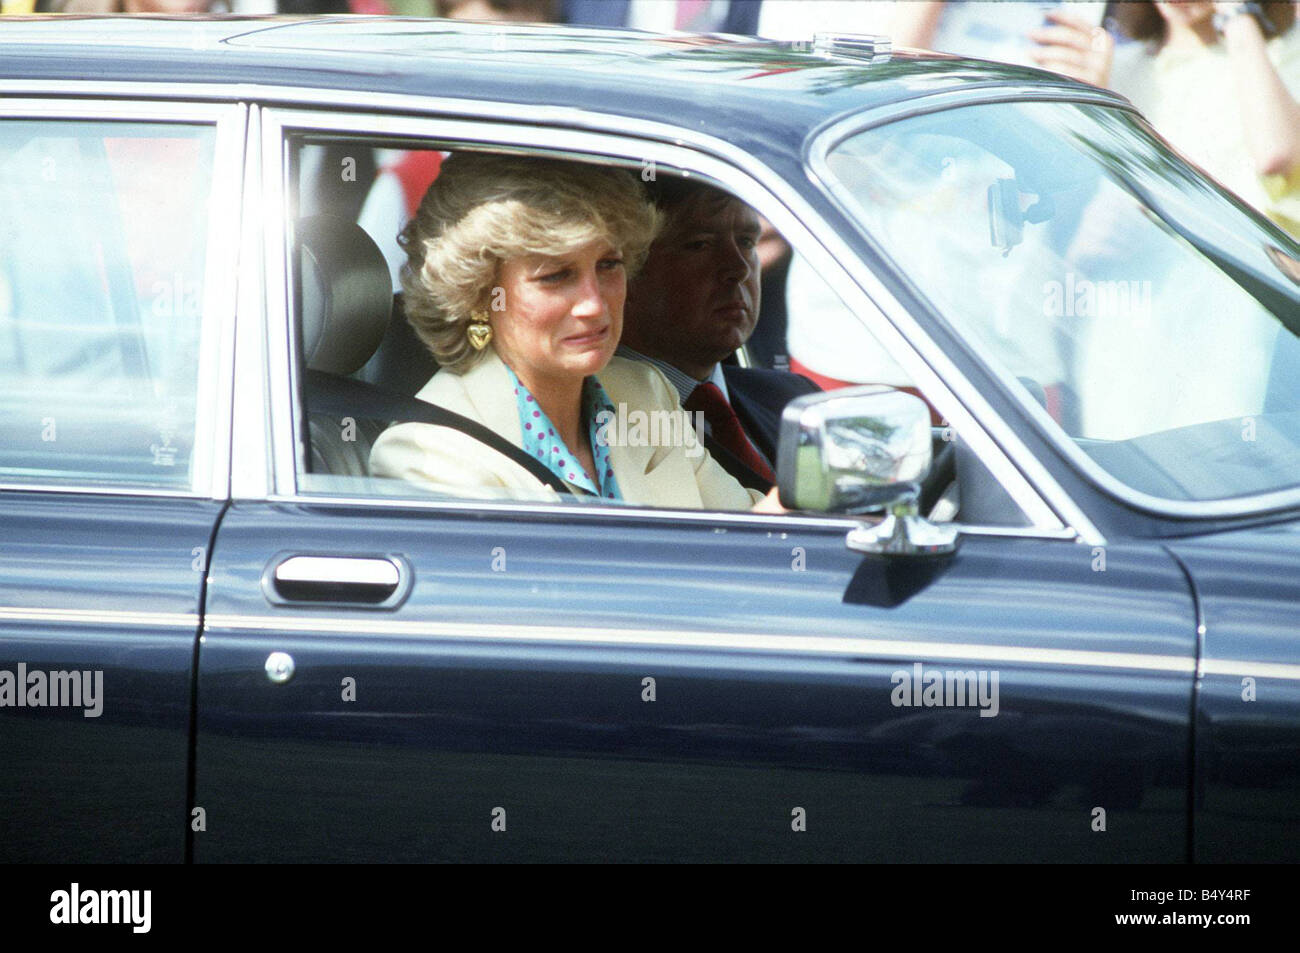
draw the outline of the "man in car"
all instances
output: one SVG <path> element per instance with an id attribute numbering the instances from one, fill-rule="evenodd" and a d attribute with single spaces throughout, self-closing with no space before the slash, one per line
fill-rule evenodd
<path id="1" fill-rule="evenodd" d="M 706 445 L 716 460 L 745 486 L 766 491 L 774 483 L 775 454 L 782 408 L 793 398 L 819 389 L 807 378 L 781 371 L 741 367 L 725 362 L 754 332 L 760 305 L 760 269 L 757 249 L 762 225 L 755 211 L 733 196 L 696 180 L 661 175 L 645 185 L 666 221 L 639 275 L 629 282 L 620 351 L 623 356 L 648 361 L 660 369 L 677 390 L 685 410 L 702 412 L 706 425 Z"/>

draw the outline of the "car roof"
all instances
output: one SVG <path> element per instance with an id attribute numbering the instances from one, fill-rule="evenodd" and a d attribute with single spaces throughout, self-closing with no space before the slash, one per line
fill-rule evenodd
<path id="1" fill-rule="evenodd" d="M 166 96 L 294 101 L 293 89 L 495 101 L 527 106 L 559 107 L 673 124 L 730 140 L 765 140 L 787 151 L 815 128 L 842 115 L 946 91 L 1005 85 L 1089 89 L 1054 74 L 1034 69 L 918 51 L 897 51 L 885 58 L 811 52 L 790 43 L 715 34 L 656 34 L 630 30 L 490 23 L 396 17 L 324 17 L 5 16 L 0 91 L 15 79 L 31 91 L 92 77 L 96 83 L 145 82 L 168 85 Z"/>

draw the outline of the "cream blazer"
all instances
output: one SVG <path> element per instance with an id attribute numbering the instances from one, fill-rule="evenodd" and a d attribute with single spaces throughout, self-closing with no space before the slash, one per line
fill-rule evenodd
<path id="1" fill-rule="evenodd" d="M 404 422 L 381 433 L 368 458 L 373 476 L 399 478 L 456 496 L 557 501 L 561 496 L 518 464 L 459 431 L 430 424 Z M 764 497 L 759 491 L 746 489 L 713 460 L 701 444 L 689 449 L 682 446 L 627 446 L 611 441 L 610 459 L 624 502 L 644 506 L 699 509 L 745 510 Z M 415 396 L 476 421 L 522 448 L 522 431 L 508 370 L 492 348 L 466 373 L 438 372 Z M 628 410 L 682 412 L 677 395 L 662 373 L 647 363 L 615 357 L 597 377 L 614 405 L 625 404 Z"/>

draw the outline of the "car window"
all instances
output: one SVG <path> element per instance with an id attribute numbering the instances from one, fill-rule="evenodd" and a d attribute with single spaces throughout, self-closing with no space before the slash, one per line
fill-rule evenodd
<path id="1" fill-rule="evenodd" d="M 199 330 L 203 309 L 203 281 L 215 131 L 212 127 L 182 124 L 15 120 L 0 122 L 0 346 L 0 482 L 106 484 L 169 488 L 188 488 L 195 427 Z"/>
<path id="2" fill-rule="evenodd" d="M 1048 415 L 1075 446 L 1112 475 L 1142 493 L 1170 500 L 1201 501 L 1262 493 L 1294 485 L 1300 456 L 1300 406 L 1293 383 L 1300 360 L 1300 288 L 1295 279 L 1300 247 L 1199 177 L 1125 111 L 1081 104 L 1003 103 L 973 106 L 910 118 L 850 136 L 828 153 L 827 168 L 861 225 L 909 275 L 948 321 L 1034 396 L 1045 395 Z"/>
<path id="3" fill-rule="evenodd" d="M 384 417 L 390 395 L 415 396 L 440 370 L 405 318 L 400 269 L 407 259 L 396 238 L 451 152 L 431 144 L 424 148 L 397 148 L 403 143 L 291 138 L 288 199 L 297 213 L 288 251 L 294 274 L 291 295 L 300 347 L 298 488 L 305 494 L 423 499 L 554 500 L 530 487 L 458 486 L 453 490 L 416 479 L 396 479 L 371 466 L 371 449 L 395 420 L 411 419 L 395 412 Z M 764 281 L 762 296 L 776 296 L 776 310 L 762 305 L 760 323 L 777 313 L 782 323 L 772 352 L 782 358 L 780 370 L 803 375 L 795 382 L 786 375 L 785 400 L 799 393 L 863 383 L 886 384 L 919 392 L 866 327 L 796 249 L 776 270 L 777 281 Z M 1024 525 L 1023 515 L 994 481 L 979 494 L 998 503 L 980 507 L 978 522 Z M 935 519 L 958 519 L 959 496 L 944 482 L 922 494 L 926 509 Z M 932 411 L 936 459 L 950 443 L 967 453 L 945 421 Z M 615 505 L 617 501 L 578 495 L 561 501 L 589 505 Z M 634 423 L 618 418 L 610 431 L 632 439 Z M 652 439 L 654 421 L 647 419 L 646 438 Z"/>

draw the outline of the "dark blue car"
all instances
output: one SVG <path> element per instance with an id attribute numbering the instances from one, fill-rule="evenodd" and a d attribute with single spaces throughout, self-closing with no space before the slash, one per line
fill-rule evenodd
<path id="1" fill-rule="evenodd" d="M 345 17 L 334 19 L 5 18 L 0 89 L 0 858 L 11 861 L 805 860 L 1300 861 L 1300 245 L 1173 152 L 1122 98 L 1036 70 L 889 49 L 864 37 L 779 44 L 737 38 Z M 404 323 L 393 283 L 397 228 L 447 152 L 503 151 L 704 178 L 753 205 L 791 245 L 787 335 L 847 387 L 800 399 L 785 412 L 778 456 L 784 515 L 476 498 L 370 475 L 367 449 L 436 369 Z"/>

